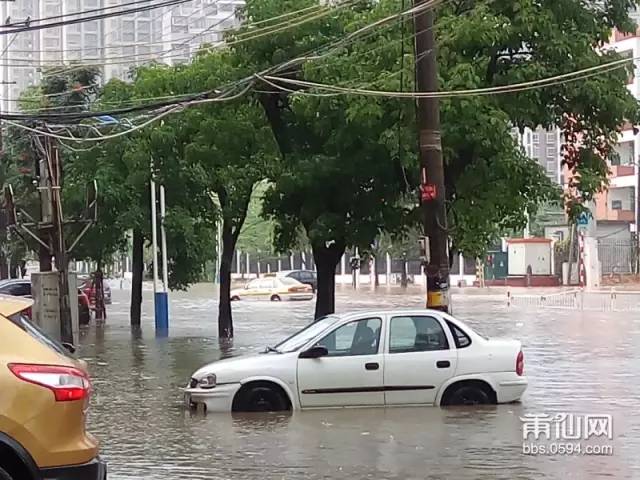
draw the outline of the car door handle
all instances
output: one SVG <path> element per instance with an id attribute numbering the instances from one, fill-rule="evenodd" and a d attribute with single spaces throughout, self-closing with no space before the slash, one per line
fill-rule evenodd
<path id="1" fill-rule="evenodd" d="M 451 366 L 450 361 L 449 361 L 443 360 L 445 361 L 437 361 L 436 364 L 437 368 L 448 368 Z"/>
<path id="2" fill-rule="evenodd" d="M 368 370 L 378 370 L 379 368 L 379 363 L 375 362 L 371 362 L 373 363 L 366 363 L 365 365 L 365 369 Z"/>

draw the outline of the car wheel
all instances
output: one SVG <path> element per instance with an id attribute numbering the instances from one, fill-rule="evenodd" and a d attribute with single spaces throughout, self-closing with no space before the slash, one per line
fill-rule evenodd
<path id="1" fill-rule="evenodd" d="M 239 301 L 240 299 L 240 297 L 238 296 L 232 296 L 230 300 L 233 302 L 234 301 Z"/>
<path id="2" fill-rule="evenodd" d="M 464 405 L 487 405 L 492 403 L 488 393 L 483 389 L 474 385 L 463 385 L 452 392 L 446 404 L 447 405 L 459 406 Z"/>
<path id="3" fill-rule="evenodd" d="M 10 476 L 8 472 L 1 467 L 0 468 L 0 480 L 13 480 L 13 477 Z"/>
<path id="4" fill-rule="evenodd" d="M 275 389 L 267 385 L 257 385 L 248 387 L 245 391 L 241 392 L 241 398 L 237 410 L 245 412 L 271 412 L 284 411 L 288 409 L 287 402 L 282 393 Z"/>
<path id="5" fill-rule="evenodd" d="M 270 300 L 273 302 L 277 302 L 281 301 L 281 300 L 280 296 L 276 295 L 272 295 Z"/>

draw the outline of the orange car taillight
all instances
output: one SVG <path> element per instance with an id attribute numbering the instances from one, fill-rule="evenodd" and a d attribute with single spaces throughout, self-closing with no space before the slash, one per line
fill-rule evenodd
<path id="1" fill-rule="evenodd" d="M 51 390 L 54 394 L 55 400 L 59 402 L 74 401 L 86 399 L 90 396 L 91 388 L 91 384 L 88 375 L 77 368 L 61 366 L 29 364 L 9 364 L 8 367 L 15 376 L 22 380 Z"/>

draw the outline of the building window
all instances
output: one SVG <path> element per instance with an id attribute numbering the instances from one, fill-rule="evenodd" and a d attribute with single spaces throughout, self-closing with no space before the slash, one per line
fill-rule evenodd
<path id="1" fill-rule="evenodd" d="M 620 200 L 612 200 L 611 205 L 612 210 L 622 210 L 622 201 Z"/>
<path id="2" fill-rule="evenodd" d="M 535 132 L 534 131 L 532 138 L 534 144 L 539 144 L 540 140 L 540 136 L 539 133 Z"/>
<path id="3" fill-rule="evenodd" d="M 538 145 L 534 143 L 533 146 L 533 157 L 535 158 L 539 158 L 540 156 L 540 149 L 539 145 Z"/>
<path id="4" fill-rule="evenodd" d="M 555 146 L 548 146 L 546 150 L 546 154 L 547 158 L 556 158 L 557 153 L 556 150 Z"/>

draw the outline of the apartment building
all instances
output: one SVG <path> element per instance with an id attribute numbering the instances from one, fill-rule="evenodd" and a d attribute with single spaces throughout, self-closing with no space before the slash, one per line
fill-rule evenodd
<path id="1" fill-rule="evenodd" d="M 3 112 L 16 111 L 18 97 L 28 87 L 39 83 L 43 69 L 74 63 L 97 64 L 102 70 L 105 81 L 115 77 L 127 80 L 132 67 L 155 61 L 170 64 L 185 62 L 204 44 L 214 44 L 223 41 L 223 31 L 239 24 L 237 12 L 244 4 L 244 0 L 193 0 L 186 3 L 97 20 L 10 35 L 0 35 L 0 78 L 3 84 L 0 89 L 0 108 Z M 13 24 L 30 19 L 45 18 L 68 15 L 55 21 L 71 19 L 70 14 L 104 8 L 108 9 L 88 14 L 93 15 L 118 11 L 117 7 L 130 8 L 130 0 L 22 0 L 14 2 L 0 2 L 0 21 Z"/>
<path id="2" fill-rule="evenodd" d="M 637 220 L 640 214 L 639 209 L 638 192 L 640 185 L 639 181 L 640 137 L 634 133 L 633 126 L 627 123 L 620 135 L 618 144 L 615 148 L 616 154 L 610 165 L 609 188 L 596 198 L 595 216 L 598 223 L 597 235 L 602 238 L 629 239 L 633 233 L 637 231 Z M 610 44 L 612 48 L 625 55 L 636 58 L 640 55 L 640 28 L 635 33 L 624 35 L 617 31 L 613 33 Z M 640 81 L 637 70 L 628 80 L 628 89 L 636 98 L 640 98 Z M 638 13 L 633 13 L 637 21 Z"/>
<path id="3" fill-rule="evenodd" d="M 564 180 L 561 165 L 561 149 L 562 143 L 559 129 L 555 128 L 547 129 L 540 127 L 534 130 L 527 128 L 524 131 L 518 138 L 521 145 L 527 155 L 537 161 L 551 180 L 559 184 L 563 184 Z"/>

